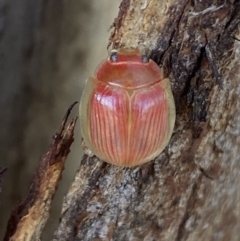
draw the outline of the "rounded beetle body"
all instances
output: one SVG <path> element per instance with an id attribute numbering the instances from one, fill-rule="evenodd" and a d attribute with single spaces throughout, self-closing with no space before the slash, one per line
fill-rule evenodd
<path id="1" fill-rule="evenodd" d="M 154 158 L 161 153 L 168 143 L 173 131 L 175 120 L 175 105 L 169 81 L 169 79 L 163 77 L 163 73 L 156 63 L 147 59 L 146 55 L 142 55 L 136 50 L 122 50 L 117 52 L 113 52 L 107 60 L 103 61 L 96 71 L 94 77 L 88 79 L 81 99 L 80 108 L 80 120 L 82 135 L 87 145 L 93 152 L 97 156 L 101 159 L 114 165 L 130 167 L 139 165 L 147 162 Z"/>

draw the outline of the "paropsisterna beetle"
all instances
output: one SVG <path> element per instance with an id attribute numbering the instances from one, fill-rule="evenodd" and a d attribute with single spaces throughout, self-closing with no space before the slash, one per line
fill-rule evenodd
<path id="1" fill-rule="evenodd" d="M 175 120 L 175 105 L 169 81 L 169 79 L 163 77 L 163 73 L 156 63 L 135 49 L 123 49 L 118 51 L 112 51 L 108 59 L 104 60 L 96 70 L 94 76 L 88 79 L 81 99 L 80 108 L 80 119 L 82 135 L 87 145 L 93 152 L 97 156 L 101 159 L 114 165 L 130 167 L 139 165 L 147 162 L 154 158 L 162 152 L 170 140 L 173 131 Z"/>

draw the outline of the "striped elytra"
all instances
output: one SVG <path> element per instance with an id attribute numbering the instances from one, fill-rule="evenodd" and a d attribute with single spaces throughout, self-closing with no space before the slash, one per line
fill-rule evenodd
<path id="1" fill-rule="evenodd" d="M 81 99 L 80 108 L 80 120 L 82 135 L 87 145 L 93 152 L 97 156 L 101 159 L 114 165 L 130 167 L 140 165 L 151 160 L 161 153 L 169 142 L 173 131 L 175 120 L 175 105 L 169 81 L 169 79 L 163 77 L 162 71 L 157 64 L 135 49 L 126 49 L 116 52 L 112 52 L 108 59 L 102 62 L 95 72 L 94 76 L 88 79 Z"/>

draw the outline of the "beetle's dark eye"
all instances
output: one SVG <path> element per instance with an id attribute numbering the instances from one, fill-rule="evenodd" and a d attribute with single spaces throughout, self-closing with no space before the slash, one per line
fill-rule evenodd
<path id="1" fill-rule="evenodd" d="M 117 52 L 112 52 L 110 56 L 110 61 L 113 62 L 117 62 L 118 56 Z"/>
<path id="2" fill-rule="evenodd" d="M 149 59 L 147 55 L 142 55 L 142 62 L 144 63 L 148 63 L 149 61 Z"/>

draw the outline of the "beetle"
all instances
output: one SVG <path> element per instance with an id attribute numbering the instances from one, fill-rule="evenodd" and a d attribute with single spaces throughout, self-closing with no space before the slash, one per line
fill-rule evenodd
<path id="1" fill-rule="evenodd" d="M 173 96 L 168 78 L 164 78 L 162 69 L 152 60 L 145 55 L 142 55 L 138 49 L 119 49 L 121 50 L 111 52 L 110 56 L 99 65 L 93 77 L 87 79 L 80 103 L 80 122 L 82 135 L 87 145 L 97 157 L 107 162 L 118 166 L 133 167 L 148 162 L 157 156 L 164 150 L 170 139 L 173 131 L 175 120 L 175 105 Z"/>

